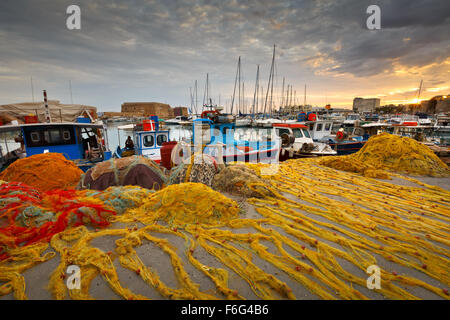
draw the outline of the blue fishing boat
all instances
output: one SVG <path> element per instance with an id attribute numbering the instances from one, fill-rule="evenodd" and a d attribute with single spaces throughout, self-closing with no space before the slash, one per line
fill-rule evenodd
<path id="1" fill-rule="evenodd" d="M 21 145 L 18 149 L 10 151 L 8 149 L 6 154 L 0 154 L 1 170 L 5 169 L 9 164 L 18 159 L 49 152 L 60 153 L 65 156 L 68 160 L 72 160 L 81 170 L 86 171 L 97 163 L 111 158 L 111 153 L 108 148 L 106 139 L 106 127 L 101 123 L 92 123 L 90 118 L 79 117 L 76 122 L 70 122 L 56 123 L 52 122 L 40 123 L 34 123 L 0 126 L 0 133 L 5 133 L 15 137 L 15 141 Z"/>
<path id="2" fill-rule="evenodd" d="M 193 127 L 193 143 L 194 147 L 199 145 L 204 146 L 203 153 L 211 156 L 215 158 L 220 162 L 228 163 L 237 161 L 244 162 L 250 162 L 273 163 L 277 162 L 279 157 L 280 145 L 279 138 L 274 141 L 266 139 L 252 141 L 246 140 L 236 140 L 234 136 L 235 128 L 235 123 L 218 123 L 211 120 L 202 118 L 194 120 Z"/>
<path id="3" fill-rule="evenodd" d="M 120 148 L 120 134 L 119 137 L 119 145 L 114 153 L 114 157 L 119 158 L 134 155 L 138 155 L 146 157 L 158 163 L 161 163 L 161 149 L 164 143 L 169 141 L 169 130 L 161 130 L 160 122 L 157 116 L 151 116 L 135 126 L 131 125 L 128 127 L 134 131 L 132 134 L 133 148 Z"/>

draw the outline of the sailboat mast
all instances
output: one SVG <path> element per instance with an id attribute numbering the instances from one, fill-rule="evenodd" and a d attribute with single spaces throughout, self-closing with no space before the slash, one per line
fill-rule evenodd
<path id="1" fill-rule="evenodd" d="M 206 84 L 207 92 L 206 90 L 206 95 L 207 99 L 206 100 L 208 104 L 209 98 L 209 75 L 207 72 Z"/>
<path id="2" fill-rule="evenodd" d="M 71 80 L 69 80 L 69 88 L 70 94 L 71 104 L 73 104 L 72 88 L 71 84 Z"/>
<path id="3" fill-rule="evenodd" d="M 190 110 L 192 114 L 193 106 L 193 100 L 192 87 L 189 87 L 190 91 Z"/>
<path id="4" fill-rule="evenodd" d="M 239 86 L 238 97 L 239 104 L 238 105 L 238 115 L 240 114 L 241 110 L 241 60 L 239 56 L 238 67 L 238 82 Z"/>
<path id="5" fill-rule="evenodd" d="M 285 77 L 283 77 L 282 89 L 281 96 L 281 107 L 284 107 L 284 93 L 285 81 Z"/>
<path id="6" fill-rule="evenodd" d="M 306 105 L 306 85 L 305 83 L 304 90 L 304 108 Z"/>
<path id="7" fill-rule="evenodd" d="M 197 89 L 197 80 L 195 80 L 195 110 L 196 114 L 198 114 L 198 110 L 197 108 L 198 104 Z"/>
<path id="8" fill-rule="evenodd" d="M 266 95 L 264 107 L 264 117 L 265 117 L 267 105 L 267 102 L 270 88 L 272 83 L 272 92 L 273 90 L 273 71 L 274 67 L 275 49 L 275 45 L 274 45 L 272 61 L 272 63 L 270 71 L 269 80 Z"/>
<path id="9" fill-rule="evenodd" d="M 256 75 L 255 88 L 253 102 L 252 111 L 253 117 L 255 113 L 255 107 L 257 108 L 258 99 L 259 83 L 259 65 L 257 65 L 257 71 Z"/>
<path id="10" fill-rule="evenodd" d="M 236 73 L 234 87 L 233 94 L 231 98 L 231 112 L 230 110 L 231 116 L 233 113 L 234 102 L 235 96 L 236 86 L 237 84 L 238 72 L 240 64 L 240 57 L 239 55 L 238 62 Z"/>
<path id="11" fill-rule="evenodd" d="M 423 81 L 424 80 L 421 80 L 418 92 L 417 103 L 419 103 L 419 101 L 422 89 Z"/>

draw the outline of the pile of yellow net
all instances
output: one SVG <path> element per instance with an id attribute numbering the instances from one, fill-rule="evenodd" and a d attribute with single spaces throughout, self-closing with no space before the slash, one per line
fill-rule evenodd
<path id="1" fill-rule="evenodd" d="M 21 182 L 44 191 L 59 189 L 72 189 L 76 187 L 83 171 L 78 168 L 72 161 L 68 160 L 60 153 L 44 153 L 20 159 L 11 164 L 9 167 L 0 174 L 0 180 L 4 180 L 10 182 Z"/>
<path id="2" fill-rule="evenodd" d="M 135 209 L 129 210 L 127 216 L 119 216 L 116 220 L 124 222 L 131 222 L 136 219 L 143 223 L 148 224 L 158 221 L 164 221 L 171 226 L 177 227 L 195 223 L 199 224 L 214 225 L 221 224 L 233 218 L 237 218 L 240 209 L 235 201 L 231 200 L 201 183 L 189 183 L 171 185 L 143 200 L 142 205 Z"/>
<path id="3" fill-rule="evenodd" d="M 378 170 L 374 167 L 353 157 L 351 154 L 347 156 L 339 156 L 325 157 L 318 159 L 318 164 L 339 170 L 361 174 L 366 177 L 384 179 L 390 179 L 389 175 L 386 171 L 382 170 Z"/>
<path id="4" fill-rule="evenodd" d="M 351 172 L 358 172 L 365 176 L 384 179 L 388 178 L 388 174 L 382 171 L 384 170 L 415 175 L 432 176 L 449 176 L 449 170 L 446 164 L 436 156 L 430 148 L 423 144 L 413 139 L 385 133 L 371 137 L 365 145 L 356 153 L 350 155 L 337 157 L 329 157 L 317 160 L 319 164 L 340 170 Z"/>
<path id="5" fill-rule="evenodd" d="M 214 176 L 212 187 L 216 190 L 227 192 L 244 197 L 260 197 L 273 195 L 270 190 L 266 186 L 264 180 L 256 174 L 256 172 L 244 164 L 234 164 L 226 167 Z M 259 184 L 262 187 L 257 190 L 249 185 Z"/>
<path id="6" fill-rule="evenodd" d="M 125 299 L 147 299 L 144 295 L 132 291 L 120 275 L 118 265 L 131 271 L 162 297 L 174 299 L 241 299 L 250 298 L 273 299 L 297 299 L 305 296 L 305 289 L 309 298 L 336 299 L 400 299 L 437 298 L 449 299 L 450 273 L 449 249 L 450 192 L 408 178 L 398 185 L 316 165 L 312 160 L 293 160 L 279 164 L 278 171 L 265 178 L 272 194 L 248 200 L 256 212 L 238 216 L 237 204 L 207 187 L 192 183 L 174 185 L 160 191 L 144 193 L 140 187 L 121 193 L 121 200 L 134 199 L 122 213 L 111 218 L 114 223 L 110 228 L 99 231 L 89 230 L 83 226 L 66 230 L 54 236 L 50 244 L 40 243 L 10 251 L 12 259 L 0 263 L 0 295 L 11 293 L 18 299 L 27 298 L 24 271 L 57 255 L 61 257 L 60 263 L 50 276 L 49 289 L 55 298 L 64 299 L 68 294 L 73 299 L 92 299 L 91 283 L 100 276 L 117 295 Z M 154 268 L 155 260 L 144 259 L 138 248 L 149 243 L 155 245 L 172 262 L 161 271 Z M 69 264 L 81 267 L 81 289 L 69 289 L 66 285 L 66 271 Z M 381 289 L 368 290 L 366 286 L 367 268 L 375 264 L 381 268 Z M 116 237 L 114 250 L 108 251 L 98 248 L 99 238 Z M 174 272 L 176 284 L 168 285 L 159 272 Z M 97 199 L 113 200 L 108 191 L 89 194 Z M 214 290 L 204 290 L 204 281 L 212 283 Z M 258 164 L 248 166 L 258 171 L 267 165 Z M 258 189 L 258 183 L 249 183 L 248 188 Z M 175 245 L 173 238 L 181 240 L 184 245 Z M 247 285 L 236 286 L 238 280 Z"/>

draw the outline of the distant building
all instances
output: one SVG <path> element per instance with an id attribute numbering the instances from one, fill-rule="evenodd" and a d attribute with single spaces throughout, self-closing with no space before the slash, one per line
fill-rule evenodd
<path id="1" fill-rule="evenodd" d="M 441 96 L 436 96 L 428 100 L 421 101 L 420 104 L 419 111 L 431 114 L 438 113 L 449 113 L 450 111 L 450 96 L 448 95 L 439 95 Z"/>
<path id="2" fill-rule="evenodd" d="M 181 106 L 173 108 L 174 115 L 175 117 L 178 116 L 188 116 L 188 111 L 187 107 L 182 107 Z"/>
<path id="3" fill-rule="evenodd" d="M 366 98 L 355 97 L 353 101 L 353 111 L 356 112 L 374 112 L 376 108 L 380 107 L 380 99 L 378 98 L 372 98 L 364 99 Z"/>
<path id="4" fill-rule="evenodd" d="M 126 102 L 122 104 L 121 109 L 122 114 L 126 115 L 130 115 L 147 117 L 151 115 L 156 115 L 163 119 L 169 119 L 174 117 L 183 115 L 188 116 L 188 111 L 186 107 L 181 107 L 171 108 L 170 105 L 156 102 Z"/>

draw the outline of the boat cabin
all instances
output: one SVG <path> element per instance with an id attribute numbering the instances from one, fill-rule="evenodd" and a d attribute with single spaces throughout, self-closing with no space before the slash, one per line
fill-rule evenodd
<path id="1" fill-rule="evenodd" d="M 320 140 L 321 139 L 326 136 L 330 135 L 333 127 L 333 122 L 331 121 L 323 120 L 319 120 L 317 121 L 307 121 L 303 123 L 303 124 L 307 126 L 312 139 L 316 141 Z"/>
<path id="2" fill-rule="evenodd" d="M 106 135 L 106 129 L 103 124 L 89 123 L 37 123 L 0 126 L 0 132 L 16 132 L 17 136 L 16 141 L 21 141 L 21 146 L 20 150 L 15 150 L 14 155 L 20 158 L 50 152 L 63 154 L 66 158 L 75 162 L 81 169 L 85 171 L 95 163 L 110 159 L 112 154 L 108 149 L 105 139 Z M 12 153 L 8 156 L 11 157 Z"/>
<path id="3" fill-rule="evenodd" d="M 236 140 L 234 135 L 235 133 L 235 123 L 215 123 L 209 119 L 196 119 L 193 123 L 193 145 L 196 146 L 200 145 L 205 146 L 202 152 L 216 158 L 220 163 L 222 160 L 226 163 L 237 161 L 252 162 L 259 162 L 270 163 L 278 160 L 279 146 L 279 140 L 273 141 L 268 139 L 251 141 L 249 140 Z"/>
<path id="4" fill-rule="evenodd" d="M 160 130 L 160 124 L 157 116 L 151 116 L 150 119 L 146 119 L 142 122 L 133 126 L 133 139 L 134 149 L 128 150 L 125 148 L 120 148 L 120 144 L 115 153 L 115 157 L 123 157 L 135 154 L 146 157 L 158 163 L 161 161 L 161 148 L 164 143 L 169 141 L 169 130 Z M 125 151 L 131 151 L 131 153 L 125 153 Z M 119 135 L 119 145 L 120 143 L 120 133 Z M 125 131 L 128 128 L 124 128 Z"/>

